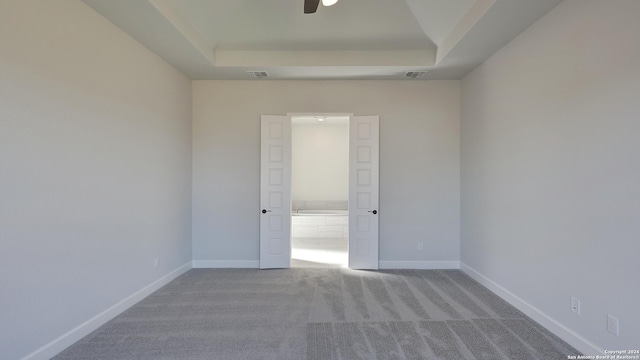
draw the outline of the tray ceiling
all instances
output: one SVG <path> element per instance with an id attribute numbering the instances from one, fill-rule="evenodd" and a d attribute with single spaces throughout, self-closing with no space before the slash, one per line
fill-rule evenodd
<path id="1" fill-rule="evenodd" d="M 193 79 L 252 79 L 246 71 L 265 71 L 273 79 L 406 79 L 406 71 L 429 71 L 422 79 L 459 79 L 516 36 L 532 23 L 558 4 L 559 0 L 342 0 L 332 7 L 320 6 L 316 14 L 303 14 L 303 0 L 83 0 L 87 4 L 166 61 Z"/>

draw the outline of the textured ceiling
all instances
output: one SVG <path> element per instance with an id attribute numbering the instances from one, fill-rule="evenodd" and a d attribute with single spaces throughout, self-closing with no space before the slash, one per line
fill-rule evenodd
<path id="1" fill-rule="evenodd" d="M 251 79 L 246 71 L 266 71 L 272 79 L 403 79 L 406 71 L 429 71 L 422 79 L 459 79 L 516 36 L 532 23 L 553 8 L 560 0 L 344 0 L 331 7 L 320 6 L 316 14 L 303 14 L 303 0 L 83 0 L 89 5 L 169 63 L 193 79 Z"/>

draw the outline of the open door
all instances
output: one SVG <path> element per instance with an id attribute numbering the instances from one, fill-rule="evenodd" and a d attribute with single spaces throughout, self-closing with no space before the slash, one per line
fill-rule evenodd
<path id="1" fill-rule="evenodd" d="M 277 268 L 289 268 L 291 263 L 291 163 L 291 118 L 287 116 L 280 116 L 262 115 L 261 120 L 261 178 L 260 201 L 260 269 Z"/>
<path id="2" fill-rule="evenodd" d="M 379 116 L 354 116 L 350 118 L 349 133 L 349 268 L 356 269 L 378 269 L 378 249 L 379 187 Z"/>

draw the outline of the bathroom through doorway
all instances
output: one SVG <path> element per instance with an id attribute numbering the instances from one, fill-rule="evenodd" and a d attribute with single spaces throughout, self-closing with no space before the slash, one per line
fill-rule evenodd
<path id="1" fill-rule="evenodd" d="M 291 194 L 292 202 L 291 235 L 291 267 L 348 267 L 348 240 L 349 232 L 348 209 L 349 187 L 349 116 L 308 115 L 310 116 L 292 116 L 292 171 Z"/>
<path id="2" fill-rule="evenodd" d="M 260 269 L 291 268 L 292 258 L 292 213 L 305 214 L 305 210 L 316 210 L 310 216 L 345 216 L 333 212 L 341 209 L 335 209 L 342 200 L 316 200 L 304 198 L 297 198 L 295 208 L 292 198 L 292 119 L 309 115 L 290 114 L 286 115 L 261 115 L 260 205 Z M 379 269 L 379 248 L 378 235 L 379 213 L 379 117 L 374 115 L 358 116 L 348 115 L 348 198 L 347 203 L 348 215 L 348 267 L 352 269 Z M 339 115 L 316 114 L 313 120 L 319 122 L 317 116 L 324 116 L 322 120 L 327 121 L 326 117 Z M 319 152 L 326 152 L 328 148 L 325 144 Z M 307 207 L 324 207 L 320 209 L 307 209 Z M 333 218 L 328 222 L 338 222 L 338 218 Z M 317 223 L 321 220 L 316 219 L 311 222 Z M 326 201 L 321 203 L 313 201 Z"/>

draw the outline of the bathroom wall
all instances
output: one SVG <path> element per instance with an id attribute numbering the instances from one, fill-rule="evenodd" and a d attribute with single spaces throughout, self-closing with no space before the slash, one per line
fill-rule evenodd
<path id="1" fill-rule="evenodd" d="M 292 201 L 294 209 L 319 209 L 336 208 L 347 209 L 348 191 L 348 160 L 348 123 L 346 119 L 341 123 L 318 122 L 314 123 L 299 123 L 294 121 L 292 132 Z"/>

